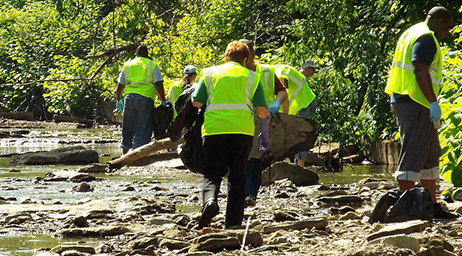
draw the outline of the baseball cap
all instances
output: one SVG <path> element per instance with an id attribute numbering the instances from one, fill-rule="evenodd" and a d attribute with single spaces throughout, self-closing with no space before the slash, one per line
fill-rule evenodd
<path id="1" fill-rule="evenodd" d="M 196 73 L 196 67 L 192 65 L 189 65 L 184 68 L 184 73 L 188 74 L 192 74 Z"/>
<path id="2" fill-rule="evenodd" d="M 317 64 L 316 66 L 314 62 L 312 59 L 308 59 L 302 64 L 301 68 L 302 67 L 303 69 L 311 67 L 313 68 L 317 68 Z"/>

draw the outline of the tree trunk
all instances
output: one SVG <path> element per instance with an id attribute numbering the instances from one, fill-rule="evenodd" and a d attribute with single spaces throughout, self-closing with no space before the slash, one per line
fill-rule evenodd
<path id="1" fill-rule="evenodd" d="M 180 144 L 185 142 L 184 137 L 175 142 L 172 141 L 168 138 L 160 140 L 156 140 L 152 142 L 142 146 L 132 151 L 130 151 L 126 154 L 118 158 L 111 161 L 107 162 L 109 170 L 118 169 L 135 161 L 145 156 L 160 150 L 165 149 L 175 148 Z"/>

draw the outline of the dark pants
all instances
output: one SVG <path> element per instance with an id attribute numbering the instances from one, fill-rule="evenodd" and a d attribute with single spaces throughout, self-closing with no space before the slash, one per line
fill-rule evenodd
<path id="1" fill-rule="evenodd" d="M 261 184 L 261 177 L 263 169 L 263 161 L 260 159 L 251 159 L 247 161 L 246 172 L 246 197 L 249 196 L 255 200 L 256 200 L 259 188 L 260 188 Z"/>
<path id="2" fill-rule="evenodd" d="M 217 200 L 221 182 L 223 177 L 228 173 L 228 195 L 226 213 L 225 227 L 229 227 L 243 224 L 242 223 L 244 213 L 245 191 L 245 168 L 250 149 L 252 145 L 253 137 L 248 135 L 236 134 L 217 135 L 205 136 L 203 140 L 204 160 L 203 204 L 211 200 Z"/>

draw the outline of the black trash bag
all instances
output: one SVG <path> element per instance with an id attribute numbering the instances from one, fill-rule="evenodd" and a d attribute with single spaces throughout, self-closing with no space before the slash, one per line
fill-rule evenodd
<path id="1" fill-rule="evenodd" d="M 154 108 L 153 113 L 153 130 L 155 139 L 158 140 L 166 138 L 168 136 L 168 132 L 167 130 L 170 124 L 173 119 L 174 113 L 172 103 L 168 102 L 166 102 L 165 106 L 160 105 Z"/>
<path id="2" fill-rule="evenodd" d="M 418 220 L 416 219 L 432 221 L 433 219 L 433 208 L 434 208 L 431 196 L 427 189 L 422 187 L 418 187 L 405 191 L 398 200 L 395 204 L 388 209 L 387 214 L 384 221 L 385 223 L 398 222 L 403 222 L 411 220 Z"/>
<path id="3" fill-rule="evenodd" d="M 395 204 L 398 200 L 402 193 L 399 190 L 395 189 L 391 189 L 393 190 L 389 190 L 386 194 L 382 196 L 376 204 L 376 205 L 368 221 L 371 225 L 372 224 L 376 222 L 381 222 L 383 223 L 387 214 L 388 209 Z"/>
<path id="4" fill-rule="evenodd" d="M 195 86 L 190 85 L 186 85 L 174 105 L 177 115 L 173 120 L 168 128 L 168 134 L 169 138 L 173 141 L 177 141 L 179 139 L 184 135 L 185 131 L 191 130 L 193 125 L 197 118 L 198 114 L 198 109 L 192 105 L 192 101 L 191 96 L 195 89 Z"/>
<path id="5" fill-rule="evenodd" d="M 426 220 L 433 221 L 433 203 L 430 194 L 426 188 L 419 187 L 408 190 L 401 194 L 401 192 L 394 190 L 390 191 L 381 198 L 377 204 L 369 220 L 371 224 L 378 221 L 383 223 L 402 222 L 413 220 Z"/>
<path id="6" fill-rule="evenodd" d="M 198 173 L 203 174 L 204 162 L 204 155 L 202 143 L 202 139 L 201 132 L 202 126 L 204 119 L 204 115 L 205 105 L 201 110 L 191 130 L 188 131 L 184 136 L 185 140 L 184 144 L 179 146 L 179 155 L 185 167 L 194 173 Z"/>

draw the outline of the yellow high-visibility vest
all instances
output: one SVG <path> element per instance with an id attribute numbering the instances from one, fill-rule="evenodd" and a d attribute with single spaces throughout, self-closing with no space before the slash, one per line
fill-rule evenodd
<path id="1" fill-rule="evenodd" d="M 124 93 L 135 93 L 147 97 L 155 99 L 156 95 L 156 89 L 152 77 L 152 71 L 157 65 L 154 61 L 147 58 L 141 57 L 136 57 L 135 59 L 128 61 L 124 63 L 124 68 L 125 84 Z"/>
<path id="2" fill-rule="evenodd" d="M 176 102 L 179 96 L 183 91 L 183 82 L 181 81 L 176 81 L 172 86 L 169 91 L 167 95 L 169 101 L 173 104 Z M 175 107 L 174 109 L 174 118 L 177 114 Z"/>
<path id="3" fill-rule="evenodd" d="M 294 68 L 286 65 L 279 65 L 275 67 L 275 73 L 279 78 L 288 80 L 288 88 L 286 88 L 288 92 L 289 106 L 289 115 L 296 115 L 300 110 L 305 108 L 315 99 L 315 95 L 309 86 L 306 78 L 304 75 Z"/>
<path id="4" fill-rule="evenodd" d="M 268 105 L 268 106 L 272 104 L 276 98 L 275 91 L 275 76 L 274 69 L 270 69 L 270 65 L 256 63 L 256 71 L 255 71 L 260 77 L 260 82 L 263 87 L 264 92 L 266 101 Z"/>
<path id="5" fill-rule="evenodd" d="M 433 32 L 428 27 L 426 23 L 422 22 L 411 27 L 402 34 L 396 47 L 390 74 L 388 82 L 386 87 L 385 92 L 389 94 L 395 93 L 405 95 L 409 95 L 410 98 L 429 109 L 430 103 L 423 94 L 417 81 L 414 71 L 414 66 L 412 62 L 412 48 L 416 40 L 420 37 L 427 34 L 432 35 L 436 45 L 437 51 L 431 64 L 428 70 L 432 81 L 433 90 L 436 96 L 438 96 L 442 77 L 442 55 L 439 43 Z"/>
<path id="6" fill-rule="evenodd" d="M 241 134 L 254 136 L 253 98 L 259 83 L 259 77 L 255 72 L 251 71 L 235 62 L 228 62 L 223 65 L 212 67 L 204 71 L 203 82 L 204 80 L 207 90 L 207 104 L 204 116 L 204 123 L 202 127 L 202 136 L 224 134 Z"/>

